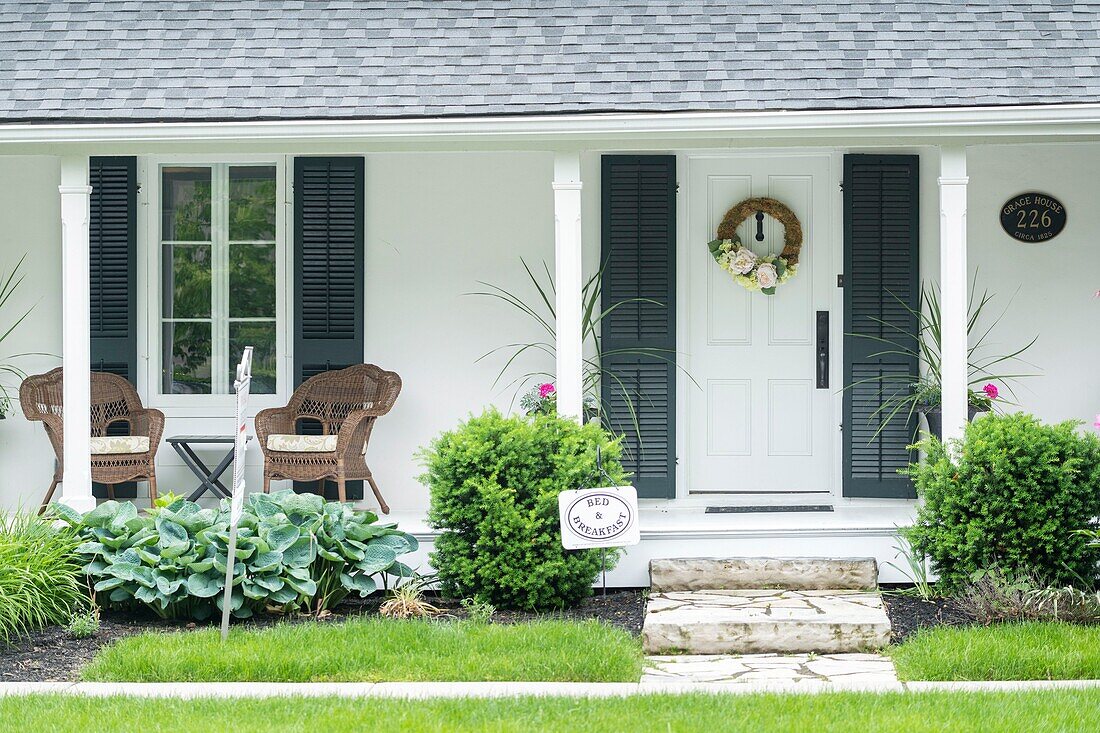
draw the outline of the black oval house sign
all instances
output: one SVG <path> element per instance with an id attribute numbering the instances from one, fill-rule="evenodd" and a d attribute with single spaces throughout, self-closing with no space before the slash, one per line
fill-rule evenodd
<path id="1" fill-rule="evenodd" d="M 1000 219 L 1004 231 L 1015 239 L 1024 242 L 1032 243 L 1048 241 L 1059 234 L 1065 226 L 1067 218 L 1066 210 L 1060 201 L 1049 195 L 1037 192 L 1028 192 L 1016 196 L 1006 201 L 1001 210 Z"/>

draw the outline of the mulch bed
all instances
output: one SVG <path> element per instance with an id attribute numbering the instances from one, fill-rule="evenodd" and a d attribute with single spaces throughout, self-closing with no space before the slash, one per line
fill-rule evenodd
<path id="1" fill-rule="evenodd" d="M 52 626 L 16 640 L 8 646 L 0 645 L 0 682 L 29 681 L 70 681 L 78 678 L 80 668 L 94 657 L 99 648 L 115 640 L 154 628 L 158 625 L 150 620 L 145 622 L 116 620 L 105 614 L 101 620 L 100 629 L 96 636 L 85 639 L 73 639 L 63 627 Z"/>
<path id="2" fill-rule="evenodd" d="M 548 617 L 572 620 L 596 619 L 624 629 L 637 636 L 641 633 L 644 616 L 645 596 L 640 589 L 609 589 L 604 596 L 598 588 L 593 595 L 577 607 L 550 614 L 539 614 L 511 611 L 497 611 L 493 617 L 494 622 L 511 623 L 520 623 Z M 464 615 L 459 605 L 443 602 L 437 605 L 448 608 L 448 612 L 460 616 Z"/>
<path id="3" fill-rule="evenodd" d="M 883 598 L 892 627 L 892 643 L 900 643 L 919 629 L 945 625 L 958 626 L 973 624 L 975 620 L 957 608 L 953 600 L 941 598 L 924 600 L 916 596 L 885 591 Z"/>
<path id="4" fill-rule="evenodd" d="M 0 681 L 72 681 L 79 678 L 80 669 L 91 660 L 100 648 L 124 637 L 154 630 L 175 631 L 217 627 L 218 618 L 201 624 L 162 620 L 148 613 L 103 611 L 99 634 L 89 639 L 73 639 L 63 627 L 49 627 L 0 648 Z M 521 623 L 548 618 L 576 620 L 597 619 L 640 636 L 644 616 L 645 594 L 640 589 L 610 589 L 605 596 L 598 590 L 578 607 L 548 614 L 498 610 L 493 617 L 493 623 Z M 919 629 L 943 625 L 959 626 L 974 623 L 973 619 L 956 608 L 950 599 L 923 600 L 912 595 L 887 591 L 882 595 L 893 628 L 892 643 L 900 643 Z M 309 616 L 260 616 L 234 625 L 256 628 L 283 622 L 304 623 L 339 623 L 353 617 L 376 614 L 381 598 L 347 601 L 320 620 Z M 428 597 L 429 602 L 445 610 L 447 617 L 461 619 L 467 615 L 457 600 Z"/>
<path id="5" fill-rule="evenodd" d="M 29 681 L 76 681 L 79 677 L 81 668 L 91 660 L 100 648 L 122 638 L 148 631 L 180 631 L 217 627 L 221 617 L 199 624 L 161 620 L 150 613 L 103 611 L 98 635 L 87 639 L 73 639 L 63 627 L 53 626 L 33 633 L 6 646 L 0 643 L 0 682 Z M 645 597 L 642 591 L 635 589 L 613 589 L 603 596 L 600 591 L 576 608 L 550 614 L 498 610 L 492 618 L 494 623 L 522 623 L 544 618 L 560 618 L 572 620 L 596 619 L 624 629 L 635 635 L 640 635 L 644 615 Z M 236 622 L 235 626 L 262 627 L 282 622 L 307 623 L 339 623 L 353 617 L 376 614 L 381 598 L 373 597 L 344 603 L 320 620 L 309 616 L 288 617 L 267 615 Z M 458 620 L 467 615 L 458 601 L 429 597 L 430 602 L 446 611 L 447 616 Z"/>

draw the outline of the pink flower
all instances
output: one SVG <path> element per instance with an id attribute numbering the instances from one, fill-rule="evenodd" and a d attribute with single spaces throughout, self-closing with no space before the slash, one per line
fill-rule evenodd
<path id="1" fill-rule="evenodd" d="M 1098 430 L 1100 430 L 1100 414 L 1097 414 L 1095 418 L 1094 425 L 1094 427 Z"/>
<path id="2" fill-rule="evenodd" d="M 539 395 L 540 399 L 545 399 L 556 391 L 555 387 L 553 383 L 544 383 L 539 386 Z"/>
<path id="3" fill-rule="evenodd" d="M 991 400 L 996 400 L 999 396 L 999 390 L 995 384 L 989 383 L 982 388 L 987 397 Z"/>

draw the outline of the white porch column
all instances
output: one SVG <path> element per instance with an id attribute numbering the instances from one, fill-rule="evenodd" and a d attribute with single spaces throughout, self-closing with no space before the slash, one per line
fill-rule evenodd
<path id="1" fill-rule="evenodd" d="M 556 372 L 557 407 L 560 415 L 583 419 L 583 373 L 582 294 L 583 282 L 582 263 L 580 155 L 576 152 L 555 153 L 554 166 L 555 256 Z"/>
<path id="2" fill-rule="evenodd" d="M 942 415 L 943 437 L 945 441 L 961 438 L 968 419 L 968 356 L 967 351 L 968 285 L 966 221 L 967 195 L 966 148 L 959 147 L 941 147 L 940 194 L 940 253 L 941 271 L 940 275 Z"/>
<path id="3" fill-rule="evenodd" d="M 61 202 L 63 306 L 64 428 L 64 470 L 60 501 L 79 511 L 87 511 L 95 507 L 90 474 L 90 376 L 89 198 L 92 189 L 89 185 L 89 159 L 85 156 L 61 157 L 61 184 L 59 188 Z"/>

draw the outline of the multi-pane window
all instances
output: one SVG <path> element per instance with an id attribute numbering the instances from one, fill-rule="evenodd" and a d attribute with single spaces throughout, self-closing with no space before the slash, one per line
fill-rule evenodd
<path id="1" fill-rule="evenodd" d="M 174 165 L 161 167 L 161 393 L 166 394 L 230 394 L 236 366 L 244 346 L 254 346 L 252 393 L 271 394 L 276 392 L 276 168 L 272 165 Z"/>

